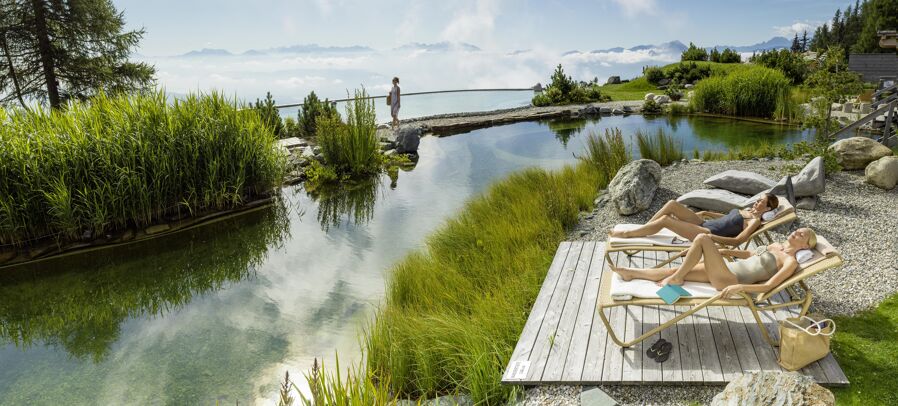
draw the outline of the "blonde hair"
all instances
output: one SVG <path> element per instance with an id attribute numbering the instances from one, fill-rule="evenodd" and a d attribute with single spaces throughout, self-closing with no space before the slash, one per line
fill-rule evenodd
<path id="1" fill-rule="evenodd" d="M 808 228 L 807 227 L 808 241 L 808 245 L 810 249 L 814 249 L 817 243 L 817 238 L 816 234 L 812 229 Z"/>

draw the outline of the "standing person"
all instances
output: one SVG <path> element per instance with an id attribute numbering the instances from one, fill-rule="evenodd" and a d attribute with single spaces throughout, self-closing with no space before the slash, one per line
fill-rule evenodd
<path id="1" fill-rule="evenodd" d="M 400 100 L 400 95 L 399 78 L 395 76 L 392 80 L 393 87 L 390 92 L 391 101 L 390 106 L 391 107 L 392 125 L 393 128 L 399 128 L 399 120 L 398 116 L 400 107 L 401 107 Z"/>

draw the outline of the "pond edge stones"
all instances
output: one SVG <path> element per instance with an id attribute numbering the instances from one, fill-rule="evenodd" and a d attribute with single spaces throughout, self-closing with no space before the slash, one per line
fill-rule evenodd
<path id="1" fill-rule="evenodd" d="M 631 162 L 620 169 L 608 186 L 608 195 L 611 203 L 613 203 L 618 213 L 622 215 L 632 215 L 647 209 L 650 205 L 661 180 L 661 167 L 657 162 L 647 159 L 640 159 Z"/>

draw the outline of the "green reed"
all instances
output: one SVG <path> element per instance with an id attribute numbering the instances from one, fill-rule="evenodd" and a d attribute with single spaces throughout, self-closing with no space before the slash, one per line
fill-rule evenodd
<path id="1" fill-rule="evenodd" d="M 63 111 L 52 111 L 38 107 L 30 111 L 0 111 L 0 244 L 24 245 L 39 238 L 76 239 L 86 232 L 96 235 L 128 227 L 142 227 L 176 216 L 233 208 L 269 192 L 281 182 L 284 170 L 284 159 L 274 147 L 275 137 L 253 110 L 240 110 L 237 101 L 216 93 L 192 95 L 170 103 L 163 92 L 109 97 L 101 94 L 87 102 L 72 103 Z"/>
<path id="2" fill-rule="evenodd" d="M 639 151 L 642 158 L 654 160 L 664 167 L 684 158 L 682 147 L 682 143 L 672 135 L 667 134 L 663 129 L 659 128 L 652 136 L 641 130 L 636 130 L 636 138 Z"/>
<path id="3" fill-rule="evenodd" d="M 796 114 L 795 100 L 791 96 L 791 81 L 781 72 L 773 69 L 757 66 L 736 70 L 725 76 L 713 76 L 702 80 L 696 84 L 690 105 L 695 111 L 745 117 L 754 117 L 784 119 L 792 119 Z"/>

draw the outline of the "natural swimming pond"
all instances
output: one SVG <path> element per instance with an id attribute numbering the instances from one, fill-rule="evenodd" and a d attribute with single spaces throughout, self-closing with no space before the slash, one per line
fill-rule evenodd
<path id="1" fill-rule="evenodd" d="M 635 116 L 542 123 L 528 122 L 484 129 L 444 138 L 424 137 L 420 146 L 420 161 L 413 170 L 400 173 L 394 188 L 387 176 L 346 193 L 313 198 L 300 187 L 284 188 L 282 203 L 266 209 L 166 237 L 112 249 L 91 252 L 0 271 L 0 404 L 177 404 L 246 403 L 275 397 L 277 382 L 288 369 L 295 378 L 308 370 L 315 356 L 330 363 L 336 350 L 344 367 L 359 359 L 358 333 L 382 297 L 390 265 L 414 249 L 422 247 L 426 236 L 461 208 L 465 201 L 508 173 L 530 166 L 557 168 L 574 161 L 586 133 L 618 126 L 628 137 L 637 129 L 665 128 L 683 141 L 684 150 L 722 149 L 767 139 L 792 143 L 808 136 L 807 132 L 748 122 L 709 118 L 650 118 Z"/>

